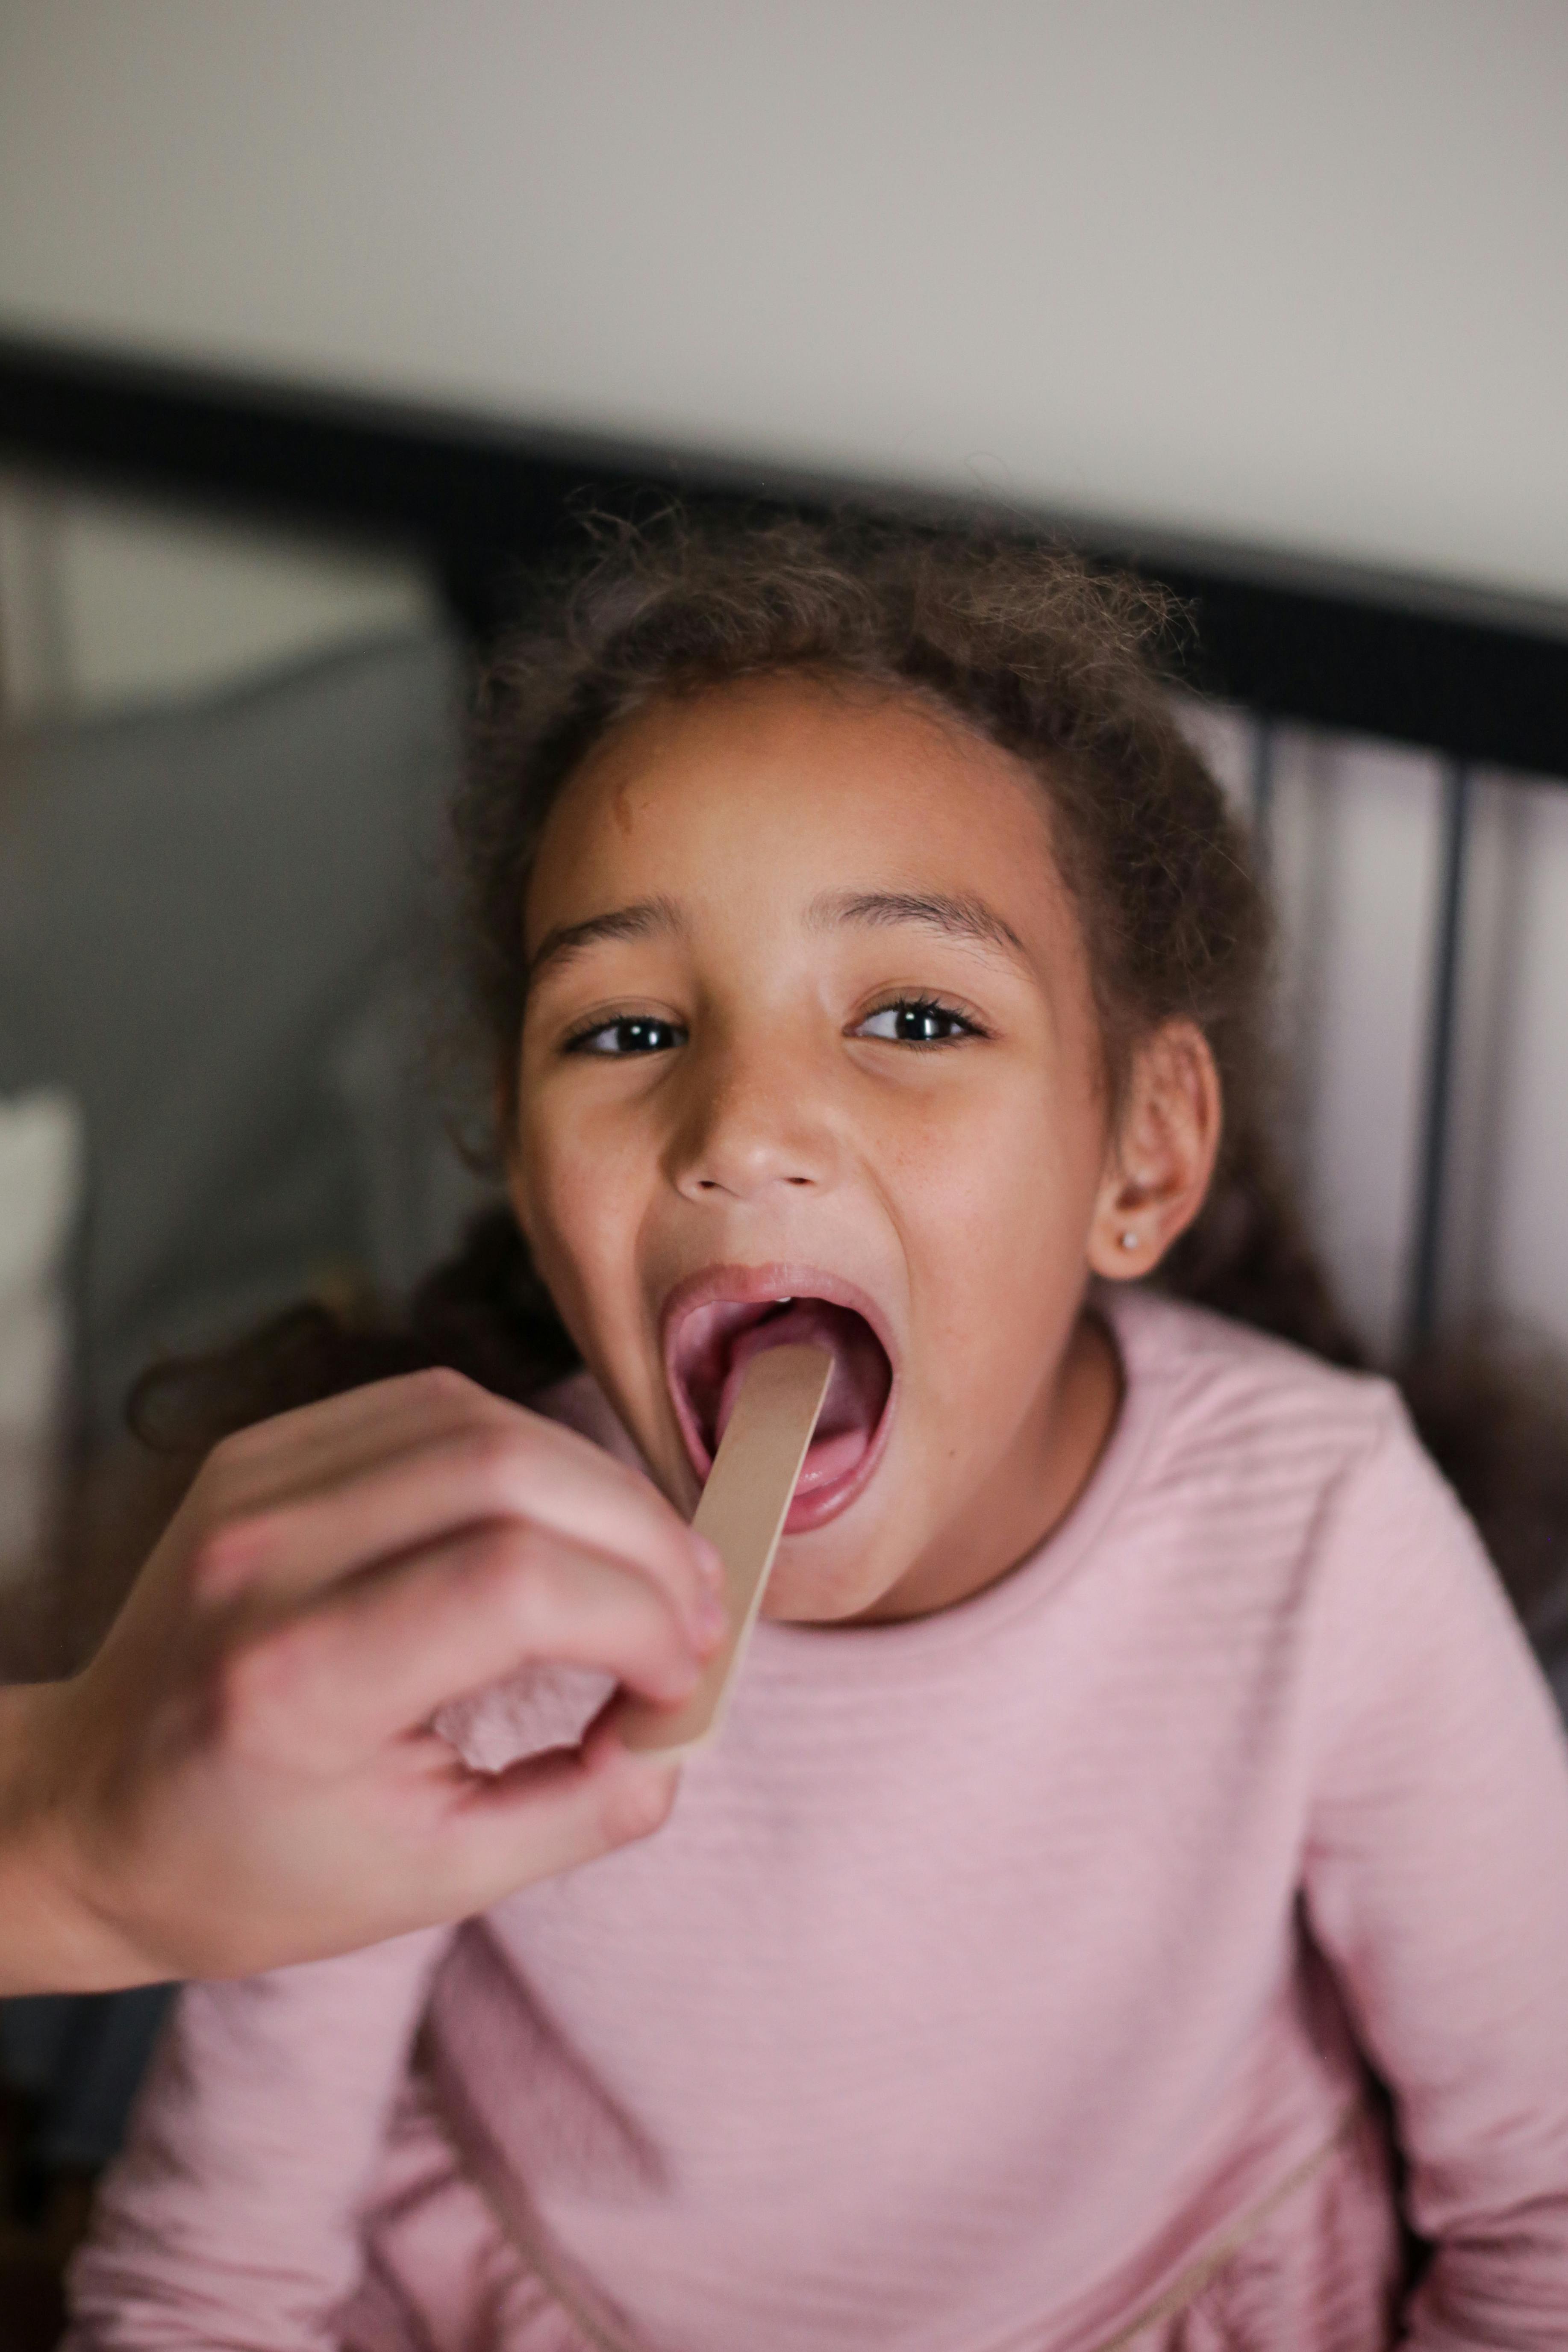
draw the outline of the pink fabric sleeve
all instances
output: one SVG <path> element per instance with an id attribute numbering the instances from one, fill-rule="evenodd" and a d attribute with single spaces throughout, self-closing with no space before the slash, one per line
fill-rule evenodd
<path id="1" fill-rule="evenodd" d="M 1408 2345 L 1426 2352 L 1468 2347 L 1562 2347 L 1568 2339 L 1568 1748 L 1548 1690 L 1473 1530 L 1394 1406 L 1385 1435 L 1341 1497 L 1326 1564 L 1339 1585 L 1326 1615 L 1325 1706 L 1305 1883 L 1311 1931 L 1337 1973 L 1362 2042 L 1394 2097 L 1397 2137 L 1408 2166 L 1407 2211 L 1436 2253 L 1405 2319 Z"/>
<path id="2" fill-rule="evenodd" d="M 358 2279 L 357 2213 L 376 2163 L 433 1970 L 449 1934 L 431 1929 L 353 1955 L 232 1983 L 191 1987 L 183 1993 L 139 2104 L 131 2151 L 105 2177 L 89 2240 L 70 2273 L 72 2323 L 61 2352 L 324 2352 L 337 2341 L 331 2316 Z"/>

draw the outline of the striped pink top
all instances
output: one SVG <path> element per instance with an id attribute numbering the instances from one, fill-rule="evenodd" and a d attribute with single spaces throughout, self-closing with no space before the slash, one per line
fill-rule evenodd
<path id="1" fill-rule="evenodd" d="M 873 1630 L 762 1627 L 722 1740 L 689 1767 L 673 1821 L 656 1839 L 512 1898 L 460 1930 L 185 1996 L 74 2275 L 74 2347 L 376 2352 L 1069 2352 L 1373 2347 L 1560 2347 L 1568 2342 L 1568 1756 L 1552 1703 L 1466 1521 L 1415 1444 L 1394 1393 L 1194 1310 L 1137 1297 L 1111 1303 L 1128 1393 L 1102 1464 L 1066 1525 L 998 1586 L 940 1616 Z M 1409 2287 L 1393 2182 L 1430 2252 Z"/>

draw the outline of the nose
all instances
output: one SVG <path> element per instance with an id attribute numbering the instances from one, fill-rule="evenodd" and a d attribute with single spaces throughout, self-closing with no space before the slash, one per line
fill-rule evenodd
<path id="1" fill-rule="evenodd" d="M 821 1072 L 809 1070 L 778 1041 L 760 1035 L 743 1045 L 733 1042 L 691 1059 L 679 1120 L 671 1142 L 668 1173 L 678 1192 L 691 1200 L 755 1202 L 777 1192 L 829 1188 L 837 1178 L 838 1152 Z"/>

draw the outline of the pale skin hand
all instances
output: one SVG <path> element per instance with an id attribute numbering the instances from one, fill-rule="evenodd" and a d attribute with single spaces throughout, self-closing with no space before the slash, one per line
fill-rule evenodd
<path id="1" fill-rule="evenodd" d="M 476 1911 L 518 1886 L 574 1865 L 659 1826 L 675 1795 L 671 1767 L 626 1754 L 606 1731 L 592 1731 L 580 1753 L 523 1765 L 494 1779 L 469 1773 L 427 1722 L 439 1705 L 537 1660 L 596 1667 L 667 1705 L 683 1698 L 723 1630 L 715 1559 L 653 1486 L 574 1433 L 492 1397 L 450 1371 L 393 1379 L 258 1425 L 220 1444 L 198 1475 L 97 1656 L 73 1681 L 0 1691 L 0 1991 L 100 1989 L 183 1976 L 226 1976 L 325 1956 Z"/>

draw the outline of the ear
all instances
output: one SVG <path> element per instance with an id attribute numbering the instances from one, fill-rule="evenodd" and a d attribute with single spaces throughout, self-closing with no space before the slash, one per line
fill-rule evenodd
<path id="1" fill-rule="evenodd" d="M 1088 1255 L 1093 1271 L 1110 1279 L 1131 1279 L 1149 1273 L 1201 1210 L 1212 1176 L 1221 1135 L 1222 1093 L 1213 1054 L 1201 1031 L 1190 1021 L 1169 1022 L 1137 1049 L 1119 1126 L 1095 1205 Z"/>

